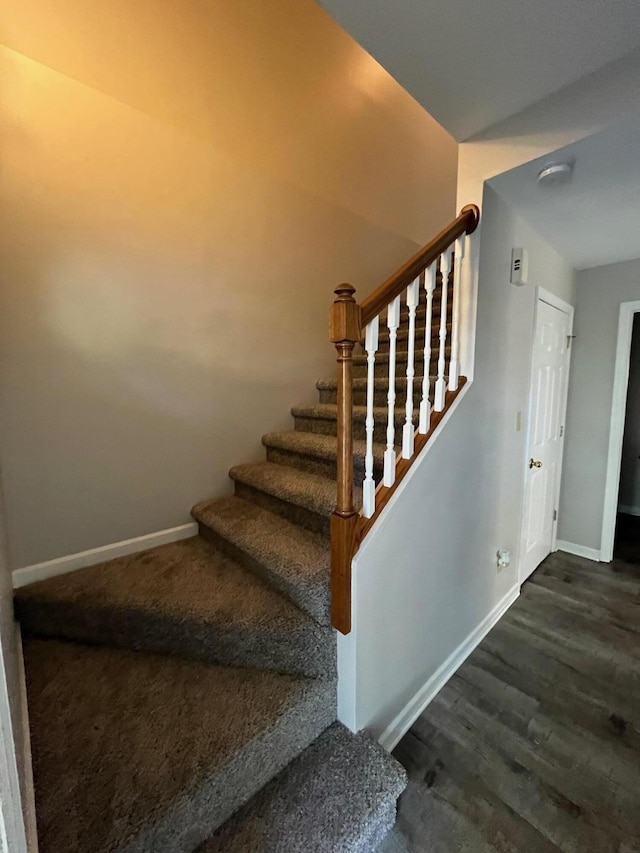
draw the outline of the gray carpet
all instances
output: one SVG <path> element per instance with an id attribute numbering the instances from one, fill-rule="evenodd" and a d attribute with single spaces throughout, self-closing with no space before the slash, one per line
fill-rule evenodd
<path id="1" fill-rule="evenodd" d="M 202 538 L 195 537 L 34 584 L 17 591 L 16 612 L 26 635 L 47 636 L 134 649 L 178 654 L 184 657 L 236 666 L 250 666 L 317 677 L 335 675 L 335 636 L 329 628 L 320 625 L 251 572 L 221 554 Z"/>
<path id="2" fill-rule="evenodd" d="M 336 480 L 337 443 L 334 436 L 291 430 L 292 431 L 270 433 L 262 437 L 262 441 L 265 447 L 268 461 L 282 465 L 286 465 Z M 360 485 L 364 477 L 364 460 L 367 444 L 361 440 L 355 440 L 353 449 L 354 481 Z M 373 447 L 374 463 L 374 471 L 377 478 L 382 477 L 385 444 L 375 443 Z"/>
<path id="3" fill-rule="evenodd" d="M 336 485 L 335 480 L 295 468 L 265 461 L 236 466 L 230 470 L 230 475 L 235 483 L 236 494 L 256 503 L 266 509 L 284 517 L 293 522 L 314 532 L 328 533 L 330 515 L 335 505 L 336 495 Z M 360 488 L 356 488 L 355 501 L 358 506 L 361 502 Z"/>
<path id="4" fill-rule="evenodd" d="M 27 640 L 25 650 L 40 853 L 156 853 L 189 853 L 335 720 L 335 685 L 330 681 L 209 665 L 168 656 L 45 640 Z"/>
<path id="5" fill-rule="evenodd" d="M 321 404 L 337 404 L 337 379 L 318 381 L 319 400 Z M 386 410 L 388 391 L 388 375 L 374 377 L 374 406 Z M 368 382 L 366 376 L 354 378 L 352 388 L 353 402 L 355 406 L 366 406 L 367 399 Z M 407 380 L 404 374 L 406 367 L 406 362 L 402 367 L 402 374 L 396 378 L 395 389 L 398 401 L 405 401 L 407 391 Z M 413 391 L 413 398 L 414 406 L 419 405 L 422 393 L 422 374 L 414 376 Z M 431 375 L 432 386 L 438 376 Z M 386 425 L 386 416 L 382 418 L 382 423 Z M 386 365 L 386 359 L 381 362 Z M 416 358 L 421 356 L 421 351 Z"/>
<path id="6" fill-rule="evenodd" d="M 212 539 L 216 545 L 264 578 L 273 586 L 322 624 L 329 624 L 329 549 L 326 537 L 313 533 L 263 509 L 255 504 L 236 497 L 205 500 L 193 508 L 192 515 L 198 521 L 202 535 Z"/>
<path id="7" fill-rule="evenodd" d="M 202 501 L 192 509 L 201 536 L 68 574 L 21 589 L 16 596 L 16 609 L 24 634 L 40 853 L 188 853 L 203 844 L 202 853 L 303 853 L 367 853 L 375 848 L 395 819 L 395 800 L 406 783 L 398 763 L 365 737 L 352 735 L 336 724 L 336 641 L 329 623 L 329 517 L 335 502 L 336 427 L 335 380 L 317 384 L 321 403 L 292 409 L 295 429 L 263 437 L 267 460 L 231 468 L 235 496 Z M 386 442 L 386 406 L 377 407 L 376 441 Z M 355 406 L 354 437 L 364 439 L 364 406 Z M 404 424 L 403 382 L 398 382 L 397 428 Z M 377 375 L 376 401 L 385 401 L 388 378 Z M 378 473 L 382 463 L 382 444 L 373 450 Z M 406 355 L 397 362 L 397 377 L 404 376 Z M 354 391 L 363 399 L 363 381 L 357 378 Z M 381 332 L 381 351 L 388 345 L 388 334 Z M 356 370 L 364 369 L 360 353 Z M 362 441 L 354 449 L 362 457 Z"/>
<path id="8" fill-rule="evenodd" d="M 353 370 L 355 378 L 364 378 L 367 374 L 367 356 L 365 352 L 354 354 L 353 361 Z M 416 348 L 417 354 L 414 366 L 416 376 L 422 378 L 424 371 L 423 351 L 424 343 L 424 338 L 418 335 Z M 386 357 L 376 358 L 374 369 L 376 377 L 386 377 L 388 374 L 388 362 Z M 402 372 L 399 375 L 401 376 L 406 369 L 408 358 L 408 350 L 399 348 L 396 351 L 396 363 Z M 436 339 L 432 339 L 432 351 L 438 351 L 439 345 Z M 451 348 L 446 347 L 446 351 Z"/>
<path id="9" fill-rule="evenodd" d="M 406 777 L 397 762 L 372 740 L 365 736 L 355 737 L 337 722 L 309 747 L 201 848 L 198 853 L 369 853 L 394 823 L 396 801 L 406 784 Z"/>
<path id="10" fill-rule="evenodd" d="M 336 436 L 337 425 L 337 405 L 333 403 L 320 403 L 316 404 L 293 406 L 292 411 L 296 430 Z M 374 408 L 375 428 L 374 433 L 375 441 L 382 443 L 386 441 L 387 406 L 378 406 Z M 365 429 L 366 409 L 363 405 L 353 407 L 353 436 L 357 439 L 366 439 Z M 405 408 L 402 402 L 398 397 L 394 419 L 396 431 L 401 428 L 405 421 Z"/>

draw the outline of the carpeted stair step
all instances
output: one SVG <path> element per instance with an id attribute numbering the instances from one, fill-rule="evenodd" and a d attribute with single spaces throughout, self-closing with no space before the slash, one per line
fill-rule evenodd
<path id="1" fill-rule="evenodd" d="M 407 350 L 407 344 L 409 335 L 408 325 L 403 325 L 397 330 L 396 345 L 398 350 Z M 385 353 L 389 351 L 389 333 L 387 327 L 379 329 L 378 353 Z M 417 322 L 415 330 L 415 349 L 419 350 L 424 348 L 425 334 L 425 328 L 424 323 Z M 439 323 L 432 325 L 431 343 L 433 349 L 437 348 L 439 341 Z M 450 342 L 452 326 L 450 322 L 447 325 L 447 341 Z"/>
<path id="2" fill-rule="evenodd" d="M 416 309 L 416 317 L 424 317 L 426 314 L 426 295 L 422 288 L 420 290 L 420 298 L 419 303 Z M 432 304 L 432 317 L 440 316 L 441 310 L 440 290 L 436 290 Z M 409 310 L 403 295 L 401 298 L 400 314 L 402 321 L 405 321 L 409 314 Z M 387 315 L 387 311 L 385 310 L 379 315 L 381 324 L 386 323 Z M 450 300 L 448 300 L 448 313 L 450 310 Z"/>
<path id="3" fill-rule="evenodd" d="M 253 503 L 234 496 L 200 502 L 192 509 L 192 515 L 199 525 L 201 534 L 214 542 L 216 546 L 248 569 L 263 577 L 273 586 L 322 624 L 327 625 L 330 621 L 329 577 L 329 543 L 325 536 L 307 530 Z"/>
<path id="4" fill-rule="evenodd" d="M 335 638 L 331 630 L 321 626 L 253 573 L 216 550 L 213 545 L 198 536 L 33 584 L 16 591 L 15 609 L 25 635 L 51 637 L 170 654 L 224 665 L 253 667 L 316 677 L 333 676 L 335 669 Z"/>
<path id="5" fill-rule="evenodd" d="M 326 534 L 329 530 L 329 518 L 335 507 L 336 493 L 336 482 L 330 478 L 266 461 L 235 466 L 229 473 L 235 484 L 236 495 L 256 503 L 260 506 L 312 531 Z M 355 502 L 359 506 L 361 502 L 360 490 L 355 489 Z"/>
<path id="6" fill-rule="evenodd" d="M 425 337 L 424 333 L 426 326 L 426 318 L 423 312 L 418 311 L 415 324 L 416 330 L 416 338 L 418 338 L 418 330 L 422 330 L 420 336 L 423 342 Z M 432 316 L 431 329 L 431 334 L 432 340 L 437 339 L 440 329 L 441 317 L 439 313 Z M 408 317 L 401 315 L 400 323 L 397 331 L 398 337 L 402 330 L 404 333 L 404 340 L 408 335 Z M 384 319 L 379 322 L 379 339 L 388 338 L 389 332 L 385 315 Z M 451 330 L 452 326 L 452 318 L 448 315 L 446 326 L 448 334 Z M 364 342 L 364 336 L 359 345 L 363 346 Z"/>
<path id="7" fill-rule="evenodd" d="M 291 430 L 283 432 L 270 433 L 263 436 L 262 442 L 267 452 L 267 460 L 282 465 L 286 465 L 336 480 L 337 440 L 335 436 Z M 366 442 L 357 439 L 354 443 L 354 478 L 361 481 L 364 476 L 364 457 L 366 449 Z M 382 475 L 383 463 L 384 445 L 378 443 L 373 445 L 374 461 L 374 473 L 377 479 Z"/>
<path id="8" fill-rule="evenodd" d="M 420 300 L 416 310 L 416 320 L 422 320 L 423 326 L 426 316 L 426 293 L 421 289 L 420 294 Z M 432 319 L 439 321 L 441 314 L 441 304 L 440 291 L 438 287 L 435 293 L 432 305 Z M 401 298 L 400 315 L 401 324 L 408 323 L 409 310 L 403 297 Z M 380 328 L 386 326 L 387 318 L 387 310 L 385 309 L 380 313 L 379 318 Z M 447 305 L 447 314 L 450 318 L 452 314 L 451 292 L 449 290 Z"/>
<path id="9" fill-rule="evenodd" d="M 328 403 L 322 404 L 297 406 L 291 407 L 296 430 L 334 436 L 337 434 L 337 405 Z M 386 442 L 387 407 L 374 407 L 374 417 L 375 421 L 374 440 L 379 443 Z M 365 439 L 366 406 L 353 406 L 353 435 L 355 439 Z M 400 440 L 401 436 L 398 432 L 405 422 L 405 412 L 404 407 L 396 407 L 395 414 L 396 442 Z M 417 407 L 414 411 L 414 425 L 417 425 L 418 413 Z"/>
<path id="10" fill-rule="evenodd" d="M 337 379 L 324 379 L 316 381 L 316 387 L 319 393 L 319 402 L 333 404 L 337 403 Z M 388 377 L 374 377 L 374 407 L 384 408 L 387 403 L 389 384 Z M 352 388 L 354 406 L 366 406 L 368 382 L 367 378 L 356 377 L 353 381 Z M 395 381 L 396 403 L 405 404 L 407 390 L 407 381 L 406 376 L 397 376 Z M 422 394 L 422 376 L 415 376 L 413 383 L 413 397 L 414 407 L 419 407 Z M 432 400 L 437 376 L 430 376 L 431 383 L 430 387 Z"/>
<path id="11" fill-rule="evenodd" d="M 387 328 L 380 327 L 378 341 L 378 352 L 388 352 L 389 348 L 389 333 Z M 408 338 L 408 326 L 405 325 L 398 328 L 396 336 L 396 342 L 397 349 L 406 349 Z M 419 343 L 425 339 L 425 324 L 417 321 L 415 331 L 415 341 Z M 435 340 L 435 329 L 432 333 L 432 340 Z M 361 344 L 363 352 L 365 347 Z"/>
<path id="12" fill-rule="evenodd" d="M 191 853 L 326 729 L 335 720 L 335 682 L 324 679 L 309 679 L 263 671 L 214 666 L 176 657 L 47 640 L 27 639 L 24 645 L 40 853 Z"/>
<path id="13" fill-rule="evenodd" d="M 355 378 L 364 378 L 368 376 L 367 353 L 358 353 L 353 355 L 353 373 Z M 389 369 L 388 353 L 376 353 L 376 359 L 374 365 L 374 375 L 378 378 L 388 377 Z M 404 349 L 396 352 L 396 378 L 405 378 L 408 359 L 408 351 Z M 424 371 L 424 354 L 422 349 L 416 348 L 414 359 L 415 376 L 422 378 Z M 430 367 L 432 372 L 436 371 L 439 349 L 436 348 L 432 350 Z M 448 344 L 445 348 L 445 355 L 448 361 L 451 353 L 451 348 Z"/>
<path id="14" fill-rule="evenodd" d="M 199 849 L 198 853 L 371 853 L 394 823 L 396 814 L 396 801 L 406 785 L 406 775 L 400 764 L 369 737 L 352 734 L 337 722 L 328 729 Z"/>

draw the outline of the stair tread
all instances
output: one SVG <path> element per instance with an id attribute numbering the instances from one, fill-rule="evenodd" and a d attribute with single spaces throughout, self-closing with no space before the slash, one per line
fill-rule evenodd
<path id="1" fill-rule="evenodd" d="M 416 331 L 420 330 L 424 331 L 427 327 L 426 322 L 426 311 L 417 311 L 415 322 L 415 327 Z M 407 332 L 409 324 L 408 314 L 401 314 L 399 326 L 397 328 L 398 335 L 402 331 Z M 439 330 L 441 322 L 441 314 L 438 309 L 437 313 L 433 313 L 431 327 L 435 333 Z M 384 318 L 380 318 L 379 325 L 379 334 L 388 334 L 389 330 L 387 323 L 386 313 Z M 446 324 L 448 328 L 451 328 L 452 320 L 451 313 L 449 310 Z"/>
<path id="2" fill-rule="evenodd" d="M 337 456 L 337 437 L 314 433 L 293 430 L 269 433 L 262 437 L 262 441 L 265 446 L 314 457 L 325 460 L 335 460 Z M 353 440 L 353 446 L 354 456 L 364 457 L 366 450 L 366 442 L 362 440 Z M 386 445 L 374 441 L 373 448 L 374 459 L 382 461 Z"/>
<path id="3" fill-rule="evenodd" d="M 316 387 L 319 390 L 335 390 L 338 384 L 336 378 L 325 379 L 317 380 Z M 368 386 L 368 377 L 354 377 L 352 383 L 353 390 L 366 390 Z M 373 383 L 374 389 L 387 389 L 389 382 L 388 377 L 375 377 Z M 396 388 L 402 387 L 406 389 L 407 381 L 406 376 L 396 376 L 395 381 Z M 413 377 L 414 389 L 417 394 L 421 388 L 423 379 L 422 375 Z M 433 384 L 437 379 L 437 375 L 430 375 L 429 379 Z"/>
<path id="4" fill-rule="evenodd" d="M 407 340 L 409 335 L 408 324 L 399 326 L 396 333 L 396 339 L 399 341 Z M 422 337 L 423 340 L 424 338 L 426 326 L 423 320 L 418 319 L 415 325 L 415 334 L 416 338 Z M 379 328 L 378 341 L 388 340 L 389 336 L 389 329 L 385 326 Z M 438 326 L 432 325 L 432 331 L 435 333 L 439 327 L 439 323 Z M 364 337 L 360 340 L 364 342 Z"/>
<path id="5" fill-rule="evenodd" d="M 330 478 L 291 467 L 280 465 L 266 461 L 233 466 L 229 473 L 231 478 L 268 495 L 304 508 L 319 515 L 328 516 L 334 511 L 336 497 L 336 481 Z"/>
<path id="6" fill-rule="evenodd" d="M 406 785 L 406 774 L 397 761 L 369 737 L 351 733 L 336 722 L 201 847 L 198 853 L 320 853 L 330 850 L 351 853 L 370 851 L 395 815 L 395 801 Z"/>
<path id="7" fill-rule="evenodd" d="M 353 363 L 359 366 L 367 364 L 367 356 L 366 352 L 362 352 L 353 354 Z M 405 363 L 408 359 L 408 350 L 396 350 L 396 363 Z M 424 364 L 424 349 L 420 347 L 416 347 L 414 354 L 416 364 Z M 388 365 L 388 353 L 384 352 L 376 355 L 376 364 L 381 364 Z M 438 347 L 433 347 L 431 355 L 432 359 L 437 358 L 438 352 Z"/>
<path id="8" fill-rule="evenodd" d="M 143 853 L 151 849 L 190 853 L 335 720 L 333 682 L 231 667 L 219 667 L 169 656 L 41 639 L 27 639 L 24 644 L 40 853 L 64 853 L 73 849 L 100 853 Z"/>
<path id="9" fill-rule="evenodd" d="M 233 496 L 200 502 L 192 510 L 193 518 L 227 540 L 264 566 L 280 589 L 318 620 L 326 624 L 329 619 L 329 547 L 327 538 L 307 530 L 281 517 L 239 497 Z"/>
<path id="10" fill-rule="evenodd" d="M 137 649 L 172 653 L 191 658 L 232 665 L 251 665 L 312 675 L 332 673 L 335 643 L 331 633 L 319 626 L 289 600 L 252 573 L 220 553 L 201 537 L 194 537 L 36 583 L 18 590 L 16 594 L 16 611 L 25 632 L 36 635 L 52 636 Z"/>
<path id="11" fill-rule="evenodd" d="M 317 403 L 319 404 L 300 405 L 292 407 L 292 415 L 296 417 L 317 418 L 329 420 L 337 420 L 337 405 L 334 403 Z M 367 411 L 366 406 L 353 406 L 353 417 L 354 421 L 364 421 Z M 379 422 L 381 418 L 386 420 L 388 410 L 386 406 L 374 406 L 373 411 L 376 422 Z M 405 418 L 405 410 L 404 406 L 397 405 L 395 409 L 395 417 L 396 425 L 403 422 Z"/>

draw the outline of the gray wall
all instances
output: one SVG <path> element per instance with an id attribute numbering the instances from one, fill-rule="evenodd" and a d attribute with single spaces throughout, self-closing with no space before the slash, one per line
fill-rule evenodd
<path id="1" fill-rule="evenodd" d="M 573 271 L 489 186 L 485 189 L 482 211 L 475 380 L 453 416 L 405 486 L 393 508 L 370 533 L 356 558 L 355 632 L 340 641 L 341 662 L 355 670 L 355 728 L 369 727 L 378 735 L 518 583 L 518 562 L 525 453 L 531 345 L 536 284 L 571 302 L 573 298 Z M 518 289 L 509 283 L 510 252 L 514 244 L 529 249 L 530 284 Z M 512 550 L 512 565 L 498 572 L 495 554 L 500 547 Z M 522 411 L 522 430 L 516 431 L 516 412 Z M 345 708 L 350 696 L 342 696 Z"/>
<path id="2" fill-rule="evenodd" d="M 640 314 L 636 314 L 634 318 L 630 358 L 629 372 L 621 464 L 618 503 L 620 511 L 640 515 Z"/>
<path id="3" fill-rule="evenodd" d="M 640 300 L 640 259 L 578 272 L 576 280 L 576 307 L 574 323 L 574 345 L 569 386 L 564 465 L 559 514 L 558 539 L 600 551 L 610 422 L 619 312 L 621 302 Z"/>

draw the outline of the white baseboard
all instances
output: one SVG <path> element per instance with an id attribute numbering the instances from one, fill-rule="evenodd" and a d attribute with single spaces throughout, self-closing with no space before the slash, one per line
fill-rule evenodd
<path id="1" fill-rule="evenodd" d="M 389 751 L 393 749 L 433 699 L 520 595 L 520 585 L 516 584 L 444 662 L 385 729 L 379 739 L 380 744 Z"/>
<path id="2" fill-rule="evenodd" d="M 640 516 L 640 507 L 636 506 L 622 505 L 618 505 L 618 512 L 634 516 Z"/>
<path id="3" fill-rule="evenodd" d="M 557 540 L 556 545 L 557 550 L 563 551 L 570 554 L 599 562 L 601 558 L 601 551 L 562 540 Z"/>
<path id="4" fill-rule="evenodd" d="M 119 557 L 129 555 L 155 547 L 195 536 L 199 530 L 195 521 L 183 525 L 82 552 L 14 570 L 12 576 L 14 589 L 39 581 L 87 567 Z"/>
<path id="5" fill-rule="evenodd" d="M 22 755 L 17 757 L 21 764 L 21 770 L 23 778 L 24 798 L 22 805 L 28 853 L 38 853 L 38 847 L 35 798 L 29 719 L 28 714 L 28 702 L 21 633 L 19 625 L 16 623 L 16 646 L 18 655 L 19 703 L 21 722 L 21 729 Z"/>

